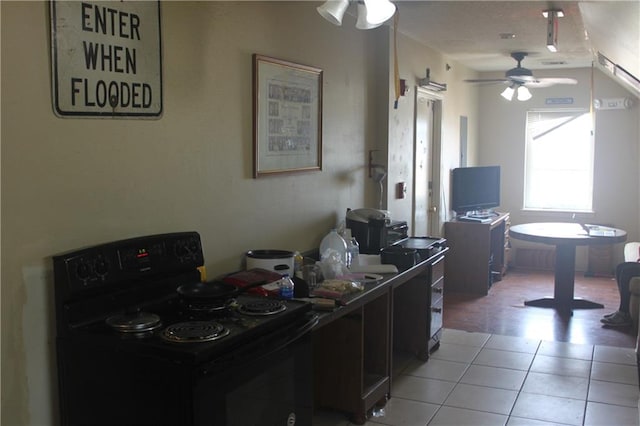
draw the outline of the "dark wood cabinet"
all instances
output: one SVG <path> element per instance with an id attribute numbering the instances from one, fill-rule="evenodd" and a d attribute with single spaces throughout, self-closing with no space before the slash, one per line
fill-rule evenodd
<path id="1" fill-rule="evenodd" d="M 445 291 L 469 293 L 484 295 L 488 294 L 489 288 L 494 281 L 499 281 L 507 271 L 510 247 L 508 237 L 510 221 L 509 213 L 500 213 L 488 223 L 465 222 L 455 220 L 445 223 L 445 236 L 450 249 L 445 262 L 445 270 L 447 285 Z"/>
<path id="2" fill-rule="evenodd" d="M 420 273 L 406 282 L 394 288 L 393 295 L 393 355 L 400 362 L 409 357 L 415 357 L 426 361 L 430 353 L 438 347 L 442 330 L 443 320 L 444 263 L 444 252 L 428 262 Z"/>
<path id="3" fill-rule="evenodd" d="M 388 288 L 383 294 L 322 327 L 314 332 L 313 339 L 314 344 L 315 394 L 315 403 L 321 407 L 327 407 L 348 413 L 355 424 L 365 424 L 367 414 L 376 404 L 385 405 L 390 391 L 390 292 Z"/>
<path id="4" fill-rule="evenodd" d="M 430 337 L 428 344 L 428 349 L 429 353 L 438 348 L 440 343 L 443 325 L 444 284 L 445 284 L 444 274 L 445 262 L 443 255 L 434 261 L 430 268 L 431 275 L 430 284 L 431 291 L 429 303 L 430 309 L 430 319 L 429 323 Z"/>
<path id="5" fill-rule="evenodd" d="M 426 360 L 432 350 L 437 349 L 442 328 L 442 309 L 444 278 L 444 260 L 447 248 L 443 245 L 436 254 L 415 266 L 398 274 L 388 275 L 381 282 L 366 285 L 365 291 L 332 312 L 320 314 L 319 324 L 312 332 L 314 364 L 314 401 L 317 408 L 328 408 L 345 412 L 354 424 L 364 424 L 369 413 L 377 406 L 383 406 L 389 397 L 393 373 L 394 358 L 397 353 Z"/>

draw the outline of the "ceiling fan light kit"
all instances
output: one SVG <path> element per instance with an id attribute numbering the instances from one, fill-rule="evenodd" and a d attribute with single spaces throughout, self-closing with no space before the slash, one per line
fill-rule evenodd
<path id="1" fill-rule="evenodd" d="M 502 97 L 511 102 L 514 98 L 514 94 L 518 101 L 526 101 L 532 98 L 532 95 L 528 89 L 523 85 L 513 84 L 506 88 L 501 94 Z"/>
<path id="2" fill-rule="evenodd" d="M 319 14 L 334 25 L 340 26 L 345 13 L 351 3 L 357 3 L 357 17 L 356 28 L 365 30 L 370 29 L 377 28 L 392 17 L 396 11 L 396 6 L 388 0 L 329 0 L 317 8 Z"/>
<path id="3" fill-rule="evenodd" d="M 527 52 L 512 52 L 511 57 L 517 61 L 517 66 L 505 72 L 505 78 L 499 79 L 494 78 L 488 79 L 477 79 L 465 80 L 466 82 L 477 83 L 504 83 L 510 85 L 500 95 L 510 101 L 515 97 L 520 101 L 525 101 L 531 99 L 532 95 L 528 88 L 541 88 L 548 87 L 559 84 L 572 85 L 577 84 L 577 80 L 572 78 L 556 78 L 552 77 L 546 78 L 535 78 L 531 70 L 523 67 L 521 63 L 528 54 Z"/>

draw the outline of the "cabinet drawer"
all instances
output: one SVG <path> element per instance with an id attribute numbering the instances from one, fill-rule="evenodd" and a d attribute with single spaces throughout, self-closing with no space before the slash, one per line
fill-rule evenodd
<path id="1" fill-rule="evenodd" d="M 432 284 L 431 289 L 431 299 L 432 303 L 443 297 L 443 291 L 444 281 L 443 277 L 440 277 L 437 281 Z"/>
<path id="2" fill-rule="evenodd" d="M 443 326 L 443 300 L 441 297 L 439 300 L 435 300 L 432 302 L 431 311 L 430 332 L 430 336 L 434 336 Z"/>
<path id="3" fill-rule="evenodd" d="M 432 265 L 431 268 L 431 278 L 430 282 L 433 284 L 434 283 L 444 276 L 444 256 L 435 261 Z"/>

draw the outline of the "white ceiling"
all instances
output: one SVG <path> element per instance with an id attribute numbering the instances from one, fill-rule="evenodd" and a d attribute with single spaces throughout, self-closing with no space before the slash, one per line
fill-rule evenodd
<path id="1" fill-rule="evenodd" d="M 517 65 L 509 53 L 516 51 L 524 51 L 530 53 L 521 65 L 533 69 L 548 69 L 589 67 L 598 51 L 640 79 L 640 0 L 614 1 L 561 1 L 557 2 L 539 1 L 445 1 L 401 0 L 393 2 L 398 6 L 400 32 L 477 71 L 505 71 Z M 546 49 L 547 19 L 541 15 L 544 9 L 562 9 L 565 16 L 559 19 L 558 36 L 558 52 L 552 53 Z M 502 39 L 503 34 L 513 34 L 514 38 Z"/>

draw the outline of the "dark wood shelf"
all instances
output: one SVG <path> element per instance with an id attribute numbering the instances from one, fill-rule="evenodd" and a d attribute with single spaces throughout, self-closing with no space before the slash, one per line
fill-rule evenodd
<path id="1" fill-rule="evenodd" d="M 393 353 L 397 350 L 407 351 L 415 358 L 426 360 L 430 351 L 437 347 L 442 326 L 442 287 L 444 283 L 444 259 L 447 249 L 443 248 L 440 252 L 410 269 L 388 276 L 380 283 L 372 285 L 357 297 L 350 299 L 348 304 L 330 313 L 322 314 L 318 325 L 312 333 L 314 352 L 314 399 L 316 408 L 327 408 L 345 412 L 354 424 L 365 424 L 368 415 L 374 407 L 384 406 L 390 396 L 391 383 L 393 378 Z"/>
<path id="2" fill-rule="evenodd" d="M 494 281 L 500 281 L 507 271 L 510 246 L 508 234 L 510 223 L 510 214 L 505 212 L 499 214 L 490 222 L 486 223 L 468 222 L 453 220 L 445 223 L 445 234 L 450 250 L 445 262 L 446 286 L 446 291 L 486 295 Z"/>

